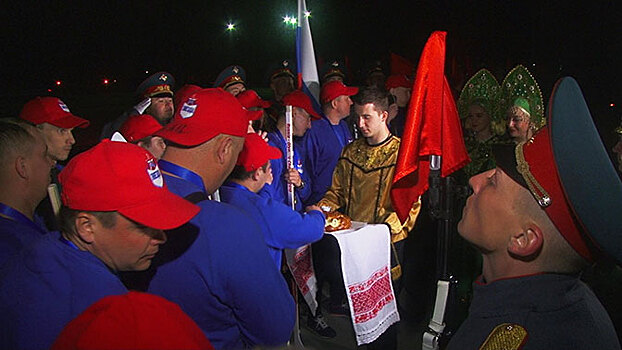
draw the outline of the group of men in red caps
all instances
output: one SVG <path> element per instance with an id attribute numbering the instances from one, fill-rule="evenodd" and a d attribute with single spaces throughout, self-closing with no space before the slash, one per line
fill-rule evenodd
<path id="1" fill-rule="evenodd" d="M 286 344 L 294 327 L 296 306 L 281 272 L 283 249 L 312 244 L 319 285 L 329 283 L 329 313 L 349 315 L 335 238 L 324 234 L 325 210 L 343 210 L 354 219 L 390 226 L 392 244 L 402 243 L 418 214 L 420 202 L 415 204 L 406 223 L 397 222 L 388 194 L 412 83 L 403 75 L 387 78 L 384 89 L 347 87 L 337 66 L 326 71 L 320 97 L 321 111 L 314 109 L 310 97 L 295 88 L 292 63 L 285 59 L 270 77 L 275 100 L 268 102 L 246 87 L 245 71 L 239 66 L 226 67 L 211 88 L 186 85 L 173 94 L 174 78 L 167 72 L 157 72 L 140 85 L 138 104 L 103 129 L 101 142 L 62 165 L 75 142 L 71 130 L 88 126 L 90 122 L 77 116 L 57 97 L 37 97 L 26 104 L 18 118 L 0 121 L 0 251 L 0 343 L 2 348 L 29 349 L 99 348 L 236 349 Z M 616 334 L 604 308 L 577 276 L 599 253 L 622 258 L 615 209 L 622 207 L 620 181 L 603 149 L 578 86 L 570 77 L 558 83 L 551 100 L 549 123 L 527 142 L 497 148 L 497 167 L 470 179 L 473 190 L 458 227 L 461 235 L 480 250 L 485 261 L 469 316 L 448 348 L 491 348 L 498 341 L 512 348 L 620 348 Z M 308 326 L 323 337 L 336 336 L 319 312 L 308 318 Z M 287 129 L 284 105 L 292 106 L 293 167 L 287 167 Z M 395 326 L 367 348 L 396 349 Z M 594 191 L 604 183 L 613 186 L 601 204 Z M 576 175 L 576 156 L 585 155 L 586 168 Z M 346 122 L 354 102 L 355 129 Z M 294 188 L 294 204 L 288 203 L 288 185 Z M 130 286 L 144 292 L 127 292 Z M 353 131 L 362 136 L 356 143 Z"/>

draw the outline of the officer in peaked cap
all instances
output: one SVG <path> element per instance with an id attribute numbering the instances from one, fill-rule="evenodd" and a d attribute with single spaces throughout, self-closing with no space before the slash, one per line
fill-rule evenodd
<path id="1" fill-rule="evenodd" d="M 384 89 L 385 83 L 387 77 L 385 64 L 379 59 L 368 63 L 365 74 L 365 81 L 367 86 L 375 86 L 380 89 Z"/>
<path id="2" fill-rule="evenodd" d="M 115 131 L 118 131 L 119 127 L 125 122 L 130 115 L 139 114 L 148 114 L 152 116 L 162 125 L 166 125 L 171 119 L 174 113 L 173 98 L 174 94 L 172 90 L 175 84 L 175 79 L 170 73 L 162 71 L 151 75 L 142 82 L 137 88 L 136 93 L 139 102 L 133 107 L 125 112 L 115 120 L 106 124 L 103 129 L 99 139 L 110 138 Z"/>
<path id="3" fill-rule="evenodd" d="M 219 87 L 230 93 L 235 96 L 242 92 L 246 90 L 246 73 L 244 69 L 240 66 L 236 65 L 232 65 L 225 68 L 218 76 L 214 83 L 213 87 Z"/>
<path id="4" fill-rule="evenodd" d="M 295 90 L 296 76 L 296 66 L 294 61 L 290 59 L 284 59 L 270 69 L 269 79 L 271 88 L 274 94 L 274 99 L 279 102 L 286 95 Z"/>
<path id="5" fill-rule="evenodd" d="M 579 278 L 582 271 L 601 256 L 608 256 L 622 263 L 622 239 L 619 216 L 622 205 L 622 184 L 602 143 L 578 84 L 573 78 L 565 77 L 556 84 L 549 105 L 547 123 L 532 138 L 515 145 L 498 145 L 494 150 L 497 167 L 473 177 L 469 181 L 474 193 L 468 198 L 458 229 L 460 235 L 473 244 L 482 254 L 483 270 L 475 285 L 469 315 L 452 338 L 447 349 L 493 349 L 502 344 L 503 349 L 621 349 L 610 317 L 594 294 Z"/>
<path id="6" fill-rule="evenodd" d="M 322 66 L 320 74 L 321 74 L 322 85 L 334 80 L 338 80 L 344 82 L 346 78 L 345 69 L 345 64 L 340 60 L 330 60 Z"/>

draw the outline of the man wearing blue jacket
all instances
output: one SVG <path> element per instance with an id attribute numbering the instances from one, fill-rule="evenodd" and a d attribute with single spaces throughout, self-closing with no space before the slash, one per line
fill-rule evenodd
<path id="1" fill-rule="evenodd" d="M 323 236 L 325 220 L 320 208 L 316 206 L 308 206 L 304 214 L 298 213 L 283 203 L 269 198 L 261 197 L 257 193 L 265 184 L 273 181 L 270 160 L 280 158 L 281 152 L 276 148 L 269 145 L 257 134 L 249 134 L 246 138 L 243 149 L 240 154 L 235 167 L 227 182 L 220 189 L 221 198 L 223 202 L 231 204 L 239 208 L 255 220 L 262 230 L 263 236 L 278 270 L 282 266 L 282 248 L 294 249 L 318 240 Z"/>
<path id="2" fill-rule="evenodd" d="M 61 231 L 46 234 L 6 262 L 0 274 L 0 349 L 48 349 L 66 324 L 91 305 L 105 296 L 124 294 L 128 291 L 116 275 L 121 271 L 138 271 L 147 269 L 166 237 L 162 230 L 172 229 L 185 223 L 199 211 L 198 207 L 169 191 L 164 183 L 155 158 L 147 151 L 135 145 L 107 140 L 72 159 L 60 174 L 59 179 L 62 186 Z"/>
<path id="3" fill-rule="evenodd" d="M 178 304 L 199 326 L 216 349 L 237 349 L 263 345 L 272 346 L 286 343 L 293 329 L 295 315 L 294 302 L 279 271 L 275 268 L 259 228 L 250 217 L 231 205 L 204 199 L 219 188 L 233 168 L 243 145 L 250 120 L 258 118 L 262 112 L 245 110 L 233 95 L 218 88 L 199 90 L 185 100 L 171 122 L 156 134 L 168 141 L 168 147 L 160 162 L 167 183 L 173 192 L 191 199 L 201 207 L 200 213 L 187 224 L 172 232 L 159 260 L 154 264 L 157 268 L 148 288 L 149 292 L 158 294 Z"/>

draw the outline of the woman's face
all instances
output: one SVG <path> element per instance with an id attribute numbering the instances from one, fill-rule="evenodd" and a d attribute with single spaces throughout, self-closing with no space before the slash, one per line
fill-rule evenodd
<path id="1" fill-rule="evenodd" d="M 491 119 L 489 114 L 482 106 L 474 104 L 469 107 L 468 112 L 466 124 L 468 124 L 471 130 L 475 133 L 479 133 L 490 129 Z"/>

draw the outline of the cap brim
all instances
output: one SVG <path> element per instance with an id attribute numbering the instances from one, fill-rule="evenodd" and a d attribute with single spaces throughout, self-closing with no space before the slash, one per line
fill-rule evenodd
<path id="1" fill-rule="evenodd" d="M 497 167 L 501 168 L 507 175 L 517 183 L 523 187 L 529 189 L 526 182 L 520 173 L 518 172 L 517 167 L 516 157 L 515 153 L 516 145 L 512 144 L 494 144 L 492 148 L 493 153 Z"/>
<path id="2" fill-rule="evenodd" d="M 118 212 L 127 217 L 139 223 L 151 228 L 162 230 L 168 230 L 176 228 L 186 223 L 196 215 L 200 211 L 199 207 L 186 200 L 179 196 L 172 193 L 165 189 L 162 189 L 157 197 L 149 200 L 143 204 L 129 208 L 118 209 Z"/>
<path id="3" fill-rule="evenodd" d="M 561 78 L 554 89 L 549 107 L 549 125 L 553 152 L 563 189 L 576 216 L 588 233 L 600 248 L 618 261 L 622 263 L 622 235 L 620 235 L 620 208 L 622 208 L 622 184 L 595 127 L 587 105 L 577 82 L 572 77 Z"/>
<path id="4" fill-rule="evenodd" d="M 247 111 L 247 116 L 249 119 L 249 121 L 255 120 L 259 120 L 263 115 L 264 111 L 262 110 L 259 110 L 255 111 Z M 266 108 L 268 107 L 263 107 Z"/>
<path id="5" fill-rule="evenodd" d="M 349 96 L 353 96 L 359 93 L 359 88 L 357 87 L 346 87 L 346 95 Z"/>
<path id="6" fill-rule="evenodd" d="M 67 129 L 79 127 L 77 128 L 85 128 L 91 123 L 87 120 L 71 114 L 68 114 L 63 117 L 52 121 L 47 121 L 48 123 L 57 127 Z"/>

